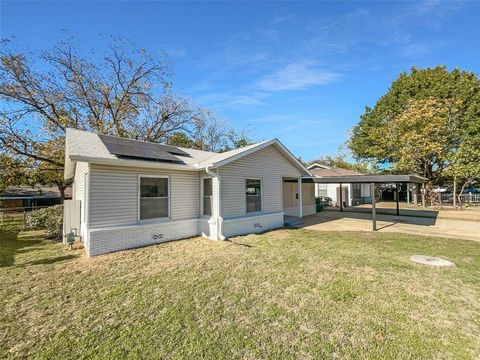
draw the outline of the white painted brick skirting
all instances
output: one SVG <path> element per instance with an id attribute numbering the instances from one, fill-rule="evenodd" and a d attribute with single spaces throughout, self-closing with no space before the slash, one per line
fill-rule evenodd
<path id="1" fill-rule="evenodd" d="M 239 218 L 231 219 L 225 219 L 223 223 L 223 235 L 228 238 L 232 236 L 253 233 L 257 233 L 266 231 L 272 229 L 282 227 L 284 224 L 284 212 L 277 212 L 279 213 L 264 214 L 253 216 L 247 216 Z"/>
<path id="2" fill-rule="evenodd" d="M 86 244 L 87 255 L 92 256 L 132 248 L 140 247 L 167 241 L 197 236 L 199 234 L 198 223 L 198 219 L 192 219 L 190 220 L 174 221 L 161 223 L 143 224 L 94 229 L 89 230 L 88 244 Z"/>
<path id="3" fill-rule="evenodd" d="M 88 256 L 93 256 L 127 249 L 140 247 L 165 242 L 171 240 L 181 239 L 196 236 L 201 236 L 209 238 L 215 233 L 216 224 L 205 218 L 196 219 L 145 224 L 90 229 L 84 241 L 86 251 Z M 223 236 L 228 237 L 246 234 L 263 232 L 272 229 L 282 227 L 284 223 L 284 212 L 265 214 L 229 219 L 223 221 Z"/>

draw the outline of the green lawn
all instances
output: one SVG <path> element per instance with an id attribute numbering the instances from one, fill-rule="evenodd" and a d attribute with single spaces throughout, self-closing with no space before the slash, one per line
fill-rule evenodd
<path id="1" fill-rule="evenodd" d="M 301 230 L 280 230 L 268 233 L 235 238 L 228 242 L 216 242 L 198 238 L 116 253 L 88 259 L 81 250 L 70 251 L 60 244 L 44 240 L 41 232 L 20 233 L 9 231 L 1 233 L 0 308 L 0 357 L 69 358 L 233 358 L 255 359 L 260 358 L 407 358 L 476 358 L 480 353 L 480 243 L 456 240 L 384 233 L 325 233 Z M 408 259 L 413 253 L 440 256 L 456 263 L 456 268 L 436 269 L 413 264 Z"/>

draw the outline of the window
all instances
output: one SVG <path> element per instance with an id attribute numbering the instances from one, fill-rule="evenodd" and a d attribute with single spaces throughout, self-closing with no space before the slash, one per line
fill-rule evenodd
<path id="1" fill-rule="evenodd" d="M 246 179 L 246 212 L 249 213 L 254 212 L 258 212 L 262 211 L 261 190 L 261 180 L 257 179 Z"/>
<path id="2" fill-rule="evenodd" d="M 169 183 L 168 178 L 164 177 L 140 177 L 140 220 L 156 218 L 165 218 L 169 217 L 169 193 L 168 189 Z"/>
<path id="3" fill-rule="evenodd" d="M 318 196 L 321 197 L 327 197 L 327 184 L 317 184 L 318 188 Z"/>
<path id="4" fill-rule="evenodd" d="M 204 178 L 203 181 L 203 215 L 212 215 L 212 178 Z"/>
<path id="5" fill-rule="evenodd" d="M 361 197 L 361 184 L 357 183 L 354 183 L 353 186 L 353 199 L 360 199 Z"/>

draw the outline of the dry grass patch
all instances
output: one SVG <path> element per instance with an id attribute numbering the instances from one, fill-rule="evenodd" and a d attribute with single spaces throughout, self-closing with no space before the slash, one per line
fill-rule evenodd
<path id="1" fill-rule="evenodd" d="M 92 357 L 97 358 L 306 358 L 332 357 L 346 358 L 474 358 L 480 351 L 480 244 L 466 241 L 379 233 L 325 233 L 303 230 L 282 230 L 234 238 L 227 242 L 212 241 L 196 238 L 96 257 L 87 259 L 81 250 L 70 251 L 60 244 L 44 240 L 41 233 L 18 233 L 14 230 L 1 233 L 1 343 L 0 354 L 5 357 L 72 358 Z M 434 269 L 413 264 L 407 258 L 416 253 L 444 257 L 456 263 L 456 268 Z"/>

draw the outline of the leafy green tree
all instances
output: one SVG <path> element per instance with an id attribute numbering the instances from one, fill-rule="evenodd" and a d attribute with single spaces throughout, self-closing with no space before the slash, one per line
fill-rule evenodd
<path id="1" fill-rule="evenodd" d="M 461 184 L 460 191 L 458 195 L 458 204 L 462 206 L 462 195 L 467 187 L 473 185 L 480 185 L 480 136 L 465 140 L 454 155 L 450 167 L 447 172 L 455 181 Z"/>
<path id="2" fill-rule="evenodd" d="M 372 162 L 356 162 L 352 163 L 348 161 L 345 155 L 340 154 L 335 156 L 323 156 L 314 160 L 310 161 L 306 164 L 308 166 L 315 163 L 326 166 L 331 167 L 336 167 L 354 171 L 364 174 L 376 174 L 381 170 Z"/>
<path id="3" fill-rule="evenodd" d="M 480 105 L 480 81 L 475 73 L 455 69 L 449 72 L 443 65 L 434 68 L 420 69 L 412 68 L 411 73 L 403 73 L 394 81 L 386 94 L 379 99 L 373 108 L 367 107 L 358 124 L 354 128 L 348 144 L 354 155 L 358 159 L 375 161 L 388 166 L 391 171 L 411 172 L 427 177 L 433 184 L 448 169 L 455 163 L 457 153 L 466 139 L 477 138 L 479 133 Z M 469 163 L 473 158 L 464 158 Z"/>

